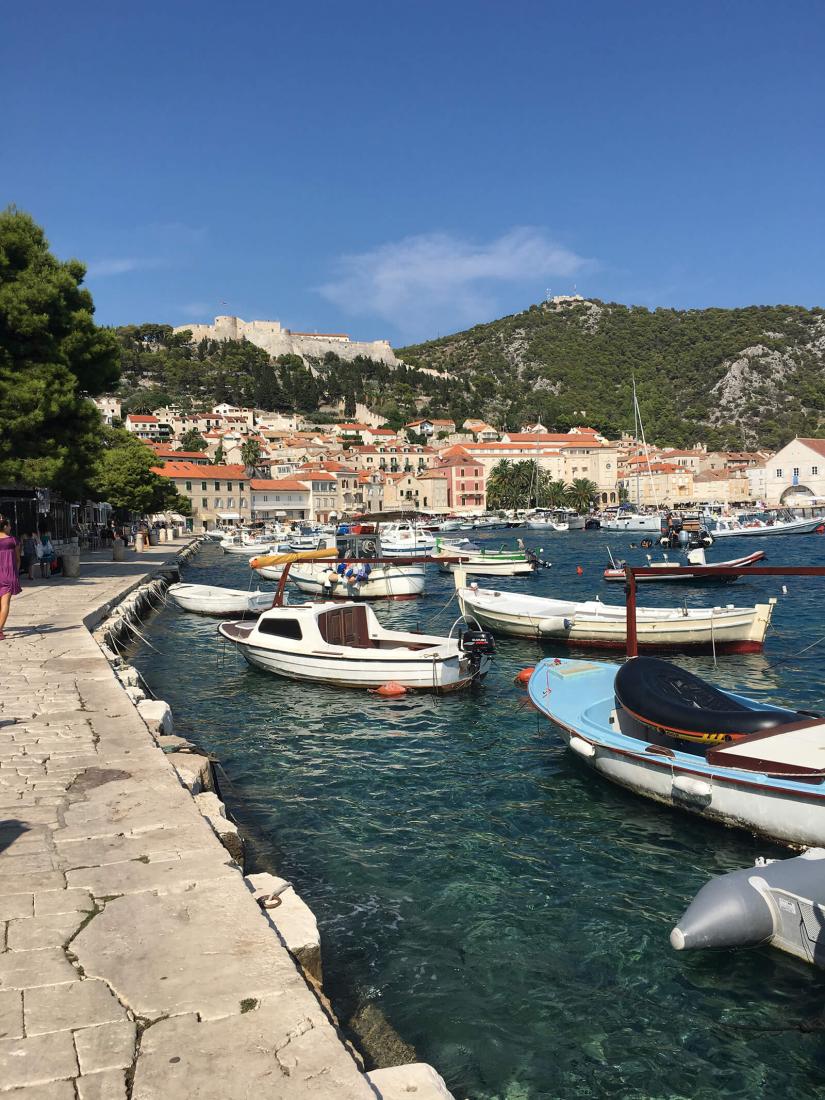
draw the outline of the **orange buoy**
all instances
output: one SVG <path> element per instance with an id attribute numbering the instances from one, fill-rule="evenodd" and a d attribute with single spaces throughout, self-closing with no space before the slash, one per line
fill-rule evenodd
<path id="1" fill-rule="evenodd" d="M 375 689 L 370 689 L 370 693 L 376 694 L 385 697 L 397 697 L 407 694 L 408 689 L 403 685 L 393 680 L 382 685 Z"/>
<path id="2" fill-rule="evenodd" d="M 528 683 L 532 675 L 535 670 L 534 667 L 528 667 L 519 671 L 514 678 L 514 683 L 524 685 Z"/>
<path id="3" fill-rule="evenodd" d="M 579 576 L 583 575 L 583 568 L 580 564 L 576 567 L 576 571 Z"/>

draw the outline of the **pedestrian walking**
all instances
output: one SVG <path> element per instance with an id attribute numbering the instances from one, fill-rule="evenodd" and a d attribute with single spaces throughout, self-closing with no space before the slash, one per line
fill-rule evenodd
<path id="1" fill-rule="evenodd" d="M 19 572 L 21 552 L 20 545 L 17 539 L 12 536 L 10 521 L 4 518 L 0 518 L 0 640 L 4 639 L 4 629 L 9 613 L 11 596 L 21 593 L 21 588 L 18 576 Z"/>

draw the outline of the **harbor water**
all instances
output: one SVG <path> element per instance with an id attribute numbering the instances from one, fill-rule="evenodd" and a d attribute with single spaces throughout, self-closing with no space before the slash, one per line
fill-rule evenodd
<path id="1" fill-rule="evenodd" d="M 447 696 L 415 695 L 389 701 L 361 691 L 289 682 L 247 666 L 233 648 L 218 641 L 215 621 L 180 612 L 170 605 L 145 626 L 148 643 L 129 655 L 155 694 L 173 707 L 177 730 L 221 761 L 221 794 L 249 839 L 255 869 L 274 869 L 292 882 L 319 918 L 327 993 L 339 1018 L 378 1064 L 414 1058 L 434 1064 L 458 1099 L 523 1100 L 557 1097 L 742 1097 L 822 1094 L 825 1071 L 824 973 L 771 949 L 677 954 L 668 945 L 669 930 L 707 877 L 752 863 L 755 855 L 787 855 L 775 846 L 638 798 L 598 777 L 564 748 L 554 727 L 526 706 L 524 691 L 512 683 L 517 671 L 561 650 L 526 640 L 501 639 L 492 673 L 481 687 Z M 776 594 L 779 602 L 764 655 L 676 657 L 687 668 L 744 693 L 796 707 L 825 711 L 824 580 L 769 577 L 713 588 L 650 583 L 639 591 L 642 605 L 746 605 Z M 478 579 L 479 584 L 551 596 L 623 602 L 623 587 L 601 581 L 608 548 L 643 565 L 643 551 L 628 548 L 639 536 L 582 531 L 520 534 L 554 564 L 531 579 Z M 447 633 L 457 616 L 452 579 L 429 566 L 426 598 L 373 607 L 387 625 Z M 772 564 L 825 564 L 825 536 L 722 540 L 708 551 L 709 563 L 763 549 Z M 247 562 L 208 545 L 184 570 L 184 580 L 246 589 L 251 581 Z M 511 544 L 516 531 L 485 534 L 485 545 Z"/>

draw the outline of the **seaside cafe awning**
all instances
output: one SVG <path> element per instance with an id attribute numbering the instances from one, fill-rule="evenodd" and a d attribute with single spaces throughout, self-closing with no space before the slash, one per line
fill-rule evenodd
<path id="1" fill-rule="evenodd" d="M 217 514 L 218 518 L 222 520 L 240 520 L 241 518 L 240 514 L 236 512 L 221 512 Z"/>

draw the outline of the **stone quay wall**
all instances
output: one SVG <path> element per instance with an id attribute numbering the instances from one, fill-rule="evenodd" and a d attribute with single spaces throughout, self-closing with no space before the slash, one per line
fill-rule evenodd
<path id="1" fill-rule="evenodd" d="M 115 564 L 104 554 L 86 555 L 78 578 L 37 581 L 14 599 L 5 641 L 0 641 L 0 1019 L 0 1100 L 168 1100 L 172 1097 L 220 1100 L 256 1095 L 337 1100 L 443 1100 L 451 1095 L 436 1072 L 422 1063 L 365 1073 L 355 1052 L 344 1042 L 320 993 L 321 951 L 315 919 L 288 882 L 273 875 L 243 875 L 243 841 L 216 793 L 211 761 L 174 733 L 168 705 L 148 697 L 137 673 L 117 654 L 123 639 L 160 600 L 183 555 L 197 549 L 192 543 L 180 554 L 165 545 Z"/>

